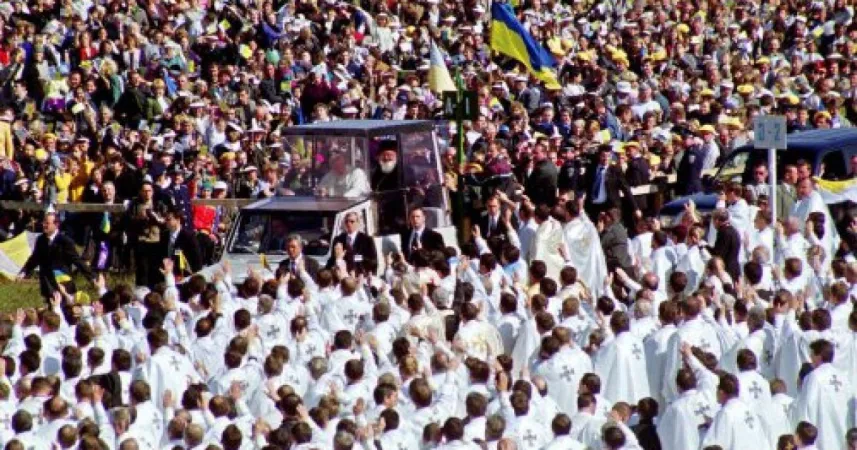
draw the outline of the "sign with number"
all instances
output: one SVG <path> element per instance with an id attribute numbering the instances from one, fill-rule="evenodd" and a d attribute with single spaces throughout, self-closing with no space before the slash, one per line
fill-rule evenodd
<path id="1" fill-rule="evenodd" d="M 479 109 L 477 93 L 474 91 L 465 91 L 461 93 L 460 102 L 458 92 L 444 92 L 442 96 L 443 112 L 444 116 L 449 120 L 477 120 L 479 116 Z"/>
<path id="2" fill-rule="evenodd" d="M 787 145 L 786 134 L 787 136 L 787 128 L 785 116 L 765 115 L 756 117 L 754 121 L 754 147 L 758 149 L 785 149 Z"/>

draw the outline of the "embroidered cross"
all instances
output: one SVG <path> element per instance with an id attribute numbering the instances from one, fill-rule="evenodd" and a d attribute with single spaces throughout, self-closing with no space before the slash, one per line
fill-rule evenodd
<path id="1" fill-rule="evenodd" d="M 750 411 L 746 411 L 745 414 L 745 422 L 748 428 L 753 429 L 754 427 L 754 419 L 751 414 Z"/>
<path id="2" fill-rule="evenodd" d="M 711 344 L 704 338 L 702 339 L 701 339 L 699 347 L 703 350 L 707 351 L 709 348 L 710 350 Z"/>
<path id="3" fill-rule="evenodd" d="M 833 386 L 836 392 L 839 392 L 842 385 L 842 383 L 838 378 L 836 374 L 835 374 L 831 377 L 830 382 L 829 382 L 831 386 Z"/>
<path id="4" fill-rule="evenodd" d="M 170 363 L 175 371 L 179 373 L 181 365 L 177 357 L 173 354 L 169 363 Z"/>
<path id="5" fill-rule="evenodd" d="M 308 346 L 307 344 L 306 350 L 308 354 L 313 355 L 316 351 L 316 346 L 313 344 L 309 344 Z"/>
<path id="6" fill-rule="evenodd" d="M 632 352 L 637 360 L 640 360 L 641 358 L 642 351 L 639 346 L 635 343 L 632 348 Z"/>
<path id="7" fill-rule="evenodd" d="M 537 440 L 537 437 L 529 428 L 523 438 L 524 441 L 526 441 L 529 447 L 533 447 L 536 440 Z"/>
<path id="8" fill-rule="evenodd" d="M 772 363 L 773 357 L 773 353 L 769 350 L 765 350 L 764 353 L 764 359 L 765 363 L 769 365 Z"/>
<path id="9" fill-rule="evenodd" d="M 267 333 L 266 332 L 268 338 L 273 338 L 279 336 L 281 329 L 275 325 L 270 328 Z"/>
<path id="10" fill-rule="evenodd" d="M 697 415 L 702 417 L 706 417 L 707 416 L 710 409 L 710 405 L 701 402 L 697 404 L 697 409 L 693 412 Z"/>
<path id="11" fill-rule="evenodd" d="M 573 369 L 568 366 L 564 366 L 562 367 L 562 371 L 560 374 L 560 378 L 564 379 L 567 382 L 571 382 L 573 377 L 575 373 Z"/>
<path id="12" fill-rule="evenodd" d="M 759 385 L 757 381 L 753 381 L 751 386 L 750 391 L 753 395 L 754 399 L 758 399 L 762 392 L 762 388 Z"/>
<path id="13" fill-rule="evenodd" d="M 347 313 L 344 317 L 349 323 L 354 322 L 354 320 L 358 317 L 354 314 L 354 310 L 350 310 L 349 309 L 348 314 Z"/>

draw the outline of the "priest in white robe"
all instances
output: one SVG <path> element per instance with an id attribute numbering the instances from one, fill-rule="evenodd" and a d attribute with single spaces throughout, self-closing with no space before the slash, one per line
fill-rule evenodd
<path id="1" fill-rule="evenodd" d="M 798 219 L 802 232 L 811 213 L 820 213 L 824 215 L 824 235 L 822 239 L 825 246 L 825 251 L 827 255 L 834 255 L 839 244 L 839 239 L 834 220 L 827 205 L 825 203 L 821 196 L 815 189 L 811 179 L 805 179 L 798 182 L 797 187 L 797 196 L 798 200 L 792 209 L 791 216 Z"/>
<path id="2" fill-rule="evenodd" d="M 824 339 L 810 343 L 810 355 L 814 369 L 803 381 L 800 392 L 792 407 L 792 425 L 806 420 L 818 427 L 818 437 L 816 444 L 819 450 L 831 450 L 843 448 L 843 439 L 853 420 L 855 398 L 849 375 L 835 368 L 832 364 L 835 355 L 834 344 Z"/>
<path id="3" fill-rule="evenodd" d="M 585 373 L 593 373 L 593 365 L 589 355 L 573 344 L 560 348 L 560 342 L 554 336 L 543 338 L 540 353 L 540 359 L 534 368 L 534 373 L 542 376 L 548 384 L 548 393 L 556 402 L 562 412 L 571 416 L 577 413 L 577 397 L 569 394 L 577 392 L 581 379 Z"/>
<path id="4" fill-rule="evenodd" d="M 767 449 L 773 447 L 764 431 L 760 417 L 748 405 L 738 398 L 740 389 L 739 383 L 736 377 L 730 374 L 721 375 L 717 392 L 718 400 L 722 406 L 714 418 L 702 441 L 701 448 L 712 445 L 718 445 L 724 450 L 745 450 L 749 448 Z"/>
<path id="5" fill-rule="evenodd" d="M 640 399 L 650 396 L 650 388 L 644 350 L 642 340 L 630 331 L 630 321 L 628 315 L 623 312 L 615 312 L 610 320 L 610 327 L 615 335 L 614 339 L 602 347 L 595 355 L 593 361 L 596 373 L 601 377 L 604 396 L 612 403 L 622 401 L 635 405 Z"/>
<path id="6" fill-rule="evenodd" d="M 713 354 L 718 360 L 722 357 L 723 351 L 717 331 L 712 325 L 704 320 L 701 315 L 702 309 L 702 300 L 696 296 L 692 296 L 682 303 L 681 307 L 684 315 L 684 321 L 670 340 L 669 349 L 666 353 L 666 362 L 664 370 L 663 396 L 668 403 L 679 395 L 675 384 L 675 376 L 683 364 L 681 350 L 684 344 L 699 348 L 704 351 Z"/>
<path id="7" fill-rule="evenodd" d="M 679 397 L 673 402 L 668 405 L 658 420 L 657 431 L 661 443 L 661 447 L 667 449 L 698 449 L 702 438 L 702 427 L 714 417 L 715 411 L 709 403 L 708 399 L 696 389 L 697 381 L 692 371 L 688 369 L 681 369 L 676 378 L 676 383 L 680 392 Z"/>
<path id="8" fill-rule="evenodd" d="M 544 262 L 547 267 L 547 277 L 555 280 L 559 280 L 559 273 L 565 264 L 565 258 L 561 255 L 568 250 L 560 248 L 565 246 L 562 224 L 551 216 L 543 217 L 544 211 L 537 211 L 536 216 L 536 220 L 538 226 L 533 243 L 532 256 L 532 260 L 539 260 Z"/>
<path id="9" fill-rule="evenodd" d="M 603 281 L 608 275 L 605 257 L 600 242 L 600 238 L 596 228 L 585 214 L 580 214 L 579 209 L 570 212 L 572 218 L 564 227 L 564 238 L 568 251 L 567 256 L 567 262 L 577 270 L 578 280 L 582 281 L 588 289 L 592 290 L 592 294 L 597 297 L 601 295 L 603 287 Z"/>

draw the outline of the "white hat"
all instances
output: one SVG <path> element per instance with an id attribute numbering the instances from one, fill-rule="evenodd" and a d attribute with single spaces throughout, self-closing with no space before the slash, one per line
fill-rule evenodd
<path id="1" fill-rule="evenodd" d="M 257 167 L 253 165 L 248 165 L 241 170 L 242 173 L 246 173 L 254 171 L 258 171 Z"/>
<path id="2" fill-rule="evenodd" d="M 625 94 L 629 94 L 632 92 L 632 88 L 630 83 L 626 81 L 621 81 L 617 83 L 617 92 Z"/>
<path id="3" fill-rule="evenodd" d="M 222 181 L 217 181 L 219 182 L 215 182 L 213 186 L 213 190 L 228 190 L 228 186 L 226 182 Z"/>
<path id="4" fill-rule="evenodd" d="M 342 109 L 342 113 L 347 114 L 356 114 L 358 113 L 358 109 L 356 107 L 352 106 L 348 106 Z"/>
<path id="5" fill-rule="evenodd" d="M 227 127 L 233 131 L 236 131 L 240 133 L 243 133 L 243 129 L 241 126 L 234 122 L 229 122 L 227 125 Z"/>

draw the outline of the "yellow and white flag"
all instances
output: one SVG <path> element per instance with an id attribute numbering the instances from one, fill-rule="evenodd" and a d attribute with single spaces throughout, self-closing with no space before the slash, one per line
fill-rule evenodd
<path id="1" fill-rule="evenodd" d="M 839 181 L 831 181 L 815 177 L 814 179 L 817 190 L 826 204 L 833 204 L 848 201 L 857 203 L 857 178 Z"/>
<path id="2" fill-rule="evenodd" d="M 432 41 L 430 49 L 429 83 L 431 91 L 438 93 L 457 90 L 455 84 L 452 79 L 442 55 L 436 44 Z"/>

